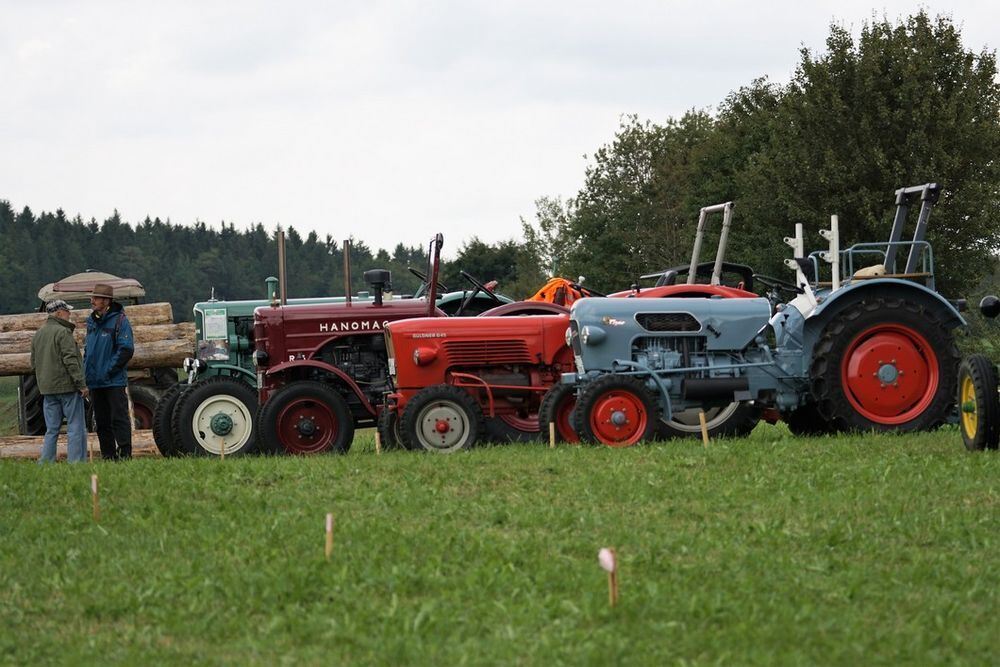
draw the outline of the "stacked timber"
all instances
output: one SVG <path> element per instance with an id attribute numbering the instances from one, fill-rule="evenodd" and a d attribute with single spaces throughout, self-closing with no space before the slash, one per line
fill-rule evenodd
<path id="1" fill-rule="evenodd" d="M 155 303 L 125 306 L 125 312 L 132 326 L 135 340 L 135 353 L 128 366 L 132 369 L 157 368 L 175 368 L 180 366 L 184 358 L 192 355 L 194 348 L 194 323 L 173 324 L 172 309 L 170 303 Z M 48 317 L 44 312 L 30 314 L 0 315 L 0 375 L 18 375 L 31 373 L 30 362 L 31 339 Z M 71 314 L 73 322 L 78 325 L 74 333 L 78 344 L 82 347 L 86 332 L 85 320 L 90 315 L 90 310 L 74 310 Z"/>

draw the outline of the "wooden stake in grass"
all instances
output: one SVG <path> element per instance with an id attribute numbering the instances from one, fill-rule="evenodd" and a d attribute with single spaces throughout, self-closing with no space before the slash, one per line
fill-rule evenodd
<path id="1" fill-rule="evenodd" d="M 598 560 L 600 565 L 608 574 L 609 602 L 609 606 L 615 606 L 618 600 L 617 559 L 615 549 L 610 547 L 599 549 Z"/>
<path id="2" fill-rule="evenodd" d="M 91 478 L 92 504 L 93 508 L 93 517 L 95 522 L 99 522 L 100 518 L 99 504 L 98 483 L 98 476 L 92 473 Z"/>
<path id="3" fill-rule="evenodd" d="M 556 444 L 556 424 L 553 422 L 549 422 L 549 444 L 550 448 L 555 448 Z"/>
<path id="4" fill-rule="evenodd" d="M 704 446 L 708 447 L 709 441 L 709 437 L 705 414 L 704 410 L 699 410 L 699 419 L 701 432 Z"/>
<path id="5" fill-rule="evenodd" d="M 376 429 L 375 436 L 375 450 L 377 455 L 381 453 L 381 438 L 379 433 Z"/>
<path id="6" fill-rule="evenodd" d="M 333 538 L 334 518 L 332 513 L 327 513 L 326 518 L 326 531 L 325 554 L 327 560 L 331 559 L 333 548 Z"/>

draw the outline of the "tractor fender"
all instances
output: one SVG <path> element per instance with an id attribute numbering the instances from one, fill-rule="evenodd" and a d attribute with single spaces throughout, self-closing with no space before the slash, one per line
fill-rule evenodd
<path id="1" fill-rule="evenodd" d="M 805 320 L 804 329 L 804 348 L 808 354 L 821 335 L 827 323 L 845 309 L 862 300 L 877 298 L 905 298 L 921 304 L 925 307 L 932 310 L 945 327 L 952 329 L 966 326 L 966 322 L 954 305 L 944 298 L 938 293 L 924 286 L 901 279 L 888 278 L 884 279 L 860 281 L 846 286 L 827 296 Z"/>
<path id="2" fill-rule="evenodd" d="M 334 376 L 357 396 L 365 410 L 373 416 L 376 415 L 376 409 L 367 398 L 354 380 L 340 369 L 324 362 L 312 359 L 286 361 L 267 370 L 264 375 L 270 377 L 300 369 L 319 369 Z"/>
<path id="3" fill-rule="evenodd" d="M 256 387 L 256 375 L 251 371 L 234 364 L 213 364 L 199 373 L 199 378 L 206 377 L 212 377 L 228 375 L 242 379 L 253 387 Z"/>

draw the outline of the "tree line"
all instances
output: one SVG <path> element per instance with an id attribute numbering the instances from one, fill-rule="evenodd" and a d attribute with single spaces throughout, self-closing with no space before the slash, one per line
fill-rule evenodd
<path id="1" fill-rule="evenodd" d="M 801 50 L 797 67 L 787 84 L 758 79 L 729 94 L 714 110 L 696 110 L 658 122 L 625 115 L 613 138 L 589 157 L 583 189 L 568 200 L 540 197 L 531 220 L 522 220 L 522 237 L 491 244 L 474 238 L 462 244 L 455 259 L 444 264 L 443 280 L 450 288 L 462 288 L 459 269 L 500 283 L 499 291 L 516 298 L 528 296 L 551 275 L 586 276 L 588 285 L 603 292 L 626 288 L 642 274 L 688 262 L 700 207 L 731 200 L 736 202 L 728 258 L 782 279 L 791 275 L 781 262 L 791 253 L 781 240 L 803 222 L 808 249 L 826 246 L 818 230 L 828 227 L 831 213 L 839 216 L 842 244 L 887 240 L 894 210 L 893 192 L 899 187 L 938 182 L 944 193 L 931 215 L 927 238 L 933 244 L 939 289 L 949 297 L 970 296 L 995 287 L 996 258 L 1000 240 L 1000 97 L 995 52 L 967 50 L 952 19 L 920 12 L 900 20 L 874 19 L 862 26 L 857 37 L 841 26 L 831 24 L 824 51 Z M 131 226 L 114 215 L 100 223 L 56 213 L 15 212 L 7 202 L 0 202 L 0 311 L 19 312 L 37 307 L 34 295 L 42 284 L 86 268 L 102 268 L 143 281 L 150 299 L 171 301 L 177 318 L 190 318 L 191 303 L 207 298 L 213 286 L 219 299 L 256 298 L 264 294 L 263 280 L 276 266 L 275 234 L 259 224 L 238 232 L 232 224 L 181 226 L 150 218 Z M 287 228 L 290 297 L 344 293 L 340 241 Z M 397 293 L 412 291 L 419 282 L 406 269 L 426 266 L 426 248 L 398 245 L 390 251 L 353 244 L 351 290 L 364 289 L 361 272 L 374 267 L 391 269 Z"/>

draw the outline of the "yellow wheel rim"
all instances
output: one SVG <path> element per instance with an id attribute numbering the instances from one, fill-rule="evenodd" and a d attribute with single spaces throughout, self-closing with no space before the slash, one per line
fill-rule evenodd
<path id="1" fill-rule="evenodd" d="M 978 421 L 975 386 L 971 376 L 964 376 L 961 382 L 961 398 L 960 403 L 962 428 L 964 432 L 969 439 L 974 439 L 976 435 L 978 426 Z"/>

